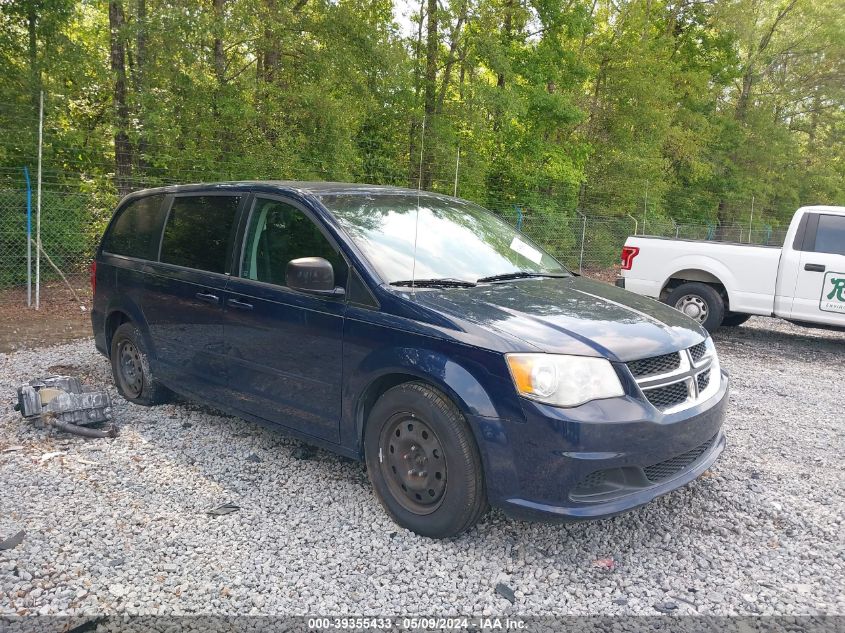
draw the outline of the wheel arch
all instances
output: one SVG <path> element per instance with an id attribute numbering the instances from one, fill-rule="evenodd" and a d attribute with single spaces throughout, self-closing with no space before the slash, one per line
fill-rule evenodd
<path id="1" fill-rule="evenodd" d="M 484 387 L 469 371 L 453 359 L 437 352 L 418 350 L 416 355 L 400 354 L 398 358 L 405 359 L 414 356 L 417 362 L 409 364 L 392 365 L 372 374 L 365 380 L 355 399 L 354 414 L 356 437 L 361 455 L 363 456 L 363 438 L 368 416 L 378 399 L 388 390 L 398 385 L 409 382 L 421 382 L 441 392 L 452 401 L 471 426 L 472 416 L 498 417 L 497 410 Z M 425 361 L 422 365 L 429 366 L 434 363 L 440 371 L 428 372 L 419 369 L 421 355 Z"/>
<path id="2" fill-rule="evenodd" d="M 105 344 L 109 355 L 111 354 L 111 345 L 114 334 L 120 325 L 127 322 L 132 323 L 137 327 L 143 337 L 147 352 L 152 358 L 157 358 L 155 349 L 147 325 L 140 308 L 133 304 L 121 303 L 109 307 L 104 323 Z"/>
<path id="3" fill-rule="evenodd" d="M 722 297 L 725 304 L 725 310 L 729 309 L 732 290 L 735 285 L 735 278 L 729 269 L 719 262 L 709 259 L 705 265 L 698 264 L 685 267 L 679 267 L 663 281 L 659 295 L 659 300 L 664 301 L 671 291 L 684 283 L 693 282 L 708 284 L 718 291 Z"/>

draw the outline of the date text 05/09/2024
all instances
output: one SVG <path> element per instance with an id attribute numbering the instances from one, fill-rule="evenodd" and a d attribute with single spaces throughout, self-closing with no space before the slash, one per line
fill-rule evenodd
<path id="1" fill-rule="evenodd" d="M 345 630 L 349 631 L 366 630 L 405 630 L 422 631 L 477 630 L 520 630 L 525 628 L 526 622 L 519 617 L 489 617 L 403 617 L 399 618 L 379 617 L 317 617 L 308 619 L 308 629 L 313 630 Z"/>

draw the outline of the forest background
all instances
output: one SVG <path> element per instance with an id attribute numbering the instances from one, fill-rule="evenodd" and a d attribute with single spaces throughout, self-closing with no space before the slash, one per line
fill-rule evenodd
<path id="1" fill-rule="evenodd" d="M 338 180 L 419 187 L 472 199 L 509 218 L 554 251 L 573 253 L 590 217 L 597 263 L 615 258 L 625 234 L 635 231 L 736 239 L 728 227 L 746 226 L 748 242 L 781 231 L 798 205 L 845 203 L 845 13 L 839 0 L 407 0 L 397 5 L 389 0 L 0 0 L 0 245 L 6 282 L 22 280 L 26 168 L 34 185 L 37 158 L 40 96 L 44 99 L 42 194 L 43 228 L 65 266 L 76 266 L 89 255 L 118 198 L 134 189 L 168 183 L 242 179 Z M 683 226 L 706 227 L 706 235 L 680 232 Z"/>

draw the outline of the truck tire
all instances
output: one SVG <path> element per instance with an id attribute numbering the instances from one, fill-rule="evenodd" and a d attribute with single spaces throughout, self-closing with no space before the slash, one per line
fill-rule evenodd
<path id="1" fill-rule="evenodd" d="M 735 327 L 739 326 L 743 324 L 751 318 L 751 315 L 742 313 L 728 312 L 724 317 L 722 321 L 722 327 Z"/>
<path id="2" fill-rule="evenodd" d="M 715 331 L 722 323 L 725 313 L 724 301 L 718 291 L 709 285 L 697 282 L 689 282 L 681 285 L 670 292 L 665 301 L 669 305 L 677 309 L 698 322 L 709 332 Z"/>
<path id="3" fill-rule="evenodd" d="M 167 402 L 171 395 L 170 391 L 155 379 L 150 366 L 147 349 L 140 331 L 133 323 L 127 322 L 119 325 L 112 338 L 110 352 L 110 360 L 115 384 L 121 396 L 130 402 L 145 406 L 150 406 Z"/>
<path id="4" fill-rule="evenodd" d="M 422 382 L 408 382 L 389 389 L 377 401 L 368 417 L 364 439 L 367 470 L 377 497 L 388 514 L 396 523 L 420 535 L 433 538 L 453 537 L 467 530 L 477 522 L 487 507 L 481 460 L 473 434 L 463 415 L 445 394 Z"/>

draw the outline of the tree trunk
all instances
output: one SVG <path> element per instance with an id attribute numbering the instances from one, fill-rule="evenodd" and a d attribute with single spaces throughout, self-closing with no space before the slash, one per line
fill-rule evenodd
<path id="1" fill-rule="evenodd" d="M 41 75 L 38 61 L 37 46 L 37 15 L 35 11 L 34 5 L 30 5 L 27 16 L 28 36 L 28 50 L 31 78 L 32 104 L 35 112 L 38 112 L 41 88 Z"/>
<path id="2" fill-rule="evenodd" d="M 461 34 L 462 27 L 467 15 L 467 3 L 464 2 L 454 28 L 451 33 L 449 51 L 442 78 L 440 91 L 437 97 L 436 114 L 439 115 L 442 113 L 444 101 L 451 79 L 451 75 L 454 64 L 458 55 L 458 45 Z"/>
<path id="3" fill-rule="evenodd" d="M 415 189 L 420 183 L 421 175 L 419 171 L 420 168 L 417 150 L 418 144 L 419 122 L 415 114 L 411 118 L 409 129 L 409 159 L 408 186 Z M 425 14 L 426 0 L 420 0 L 420 6 L 415 49 L 414 98 L 414 104 L 418 103 L 422 83 L 421 78 L 422 39 L 423 25 Z"/>
<path id="4" fill-rule="evenodd" d="M 749 62 L 742 79 L 742 86 L 740 94 L 737 101 L 735 116 L 736 120 L 740 122 L 744 122 L 746 118 L 748 106 L 750 100 L 754 77 L 752 64 Z"/>
<path id="5" fill-rule="evenodd" d="M 214 18 L 213 62 L 215 75 L 219 87 L 226 83 L 225 72 L 225 59 L 223 37 L 223 17 L 225 0 L 213 0 Z"/>
<path id="6" fill-rule="evenodd" d="M 512 13 L 514 4 L 514 0 L 506 0 L 503 8 L 504 12 L 503 24 L 502 41 L 504 52 L 506 58 L 509 51 L 512 36 Z M 500 131 L 504 114 L 501 103 L 496 106 L 495 113 L 495 118 L 493 122 L 493 129 L 496 134 Z M 497 89 L 504 91 L 506 84 L 506 76 L 503 68 L 500 68 L 497 77 Z"/>
<path id="7" fill-rule="evenodd" d="M 278 39 L 271 25 L 279 19 L 276 0 L 265 0 L 265 5 L 267 12 L 263 37 L 263 45 L 261 55 L 261 66 L 263 73 L 262 79 L 268 83 L 273 83 L 276 78 L 281 55 L 278 43 Z"/>
<path id="8" fill-rule="evenodd" d="M 505 49 L 509 49 L 512 36 L 512 13 L 514 4 L 514 0 L 506 0 L 504 7 L 503 34 L 503 43 Z M 500 70 L 497 77 L 497 88 L 504 89 L 506 80 L 504 71 Z"/>
<path id="9" fill-rule="evenodd" d="M 137 118 L 139 126 L 139 133 L 137 151 L 138 168 L 143 171 L 148 165 L 146 158 L 148 150 L 148 144 L 146 136 L 146 110 L 144 102 L 146 95 L 147 45 L 147 23 L 146 0 L 136 0 L 137 25 L 136 40 L 135 93 L 137 97 Z"/>
<path id="10" fill-rule="evenodd" d="M 424 138 L 427 131 L 432 127 L 436 106 L 436 84 L 438 41 L 438 27 L 437 0 L 428 0 L 428 7 L 426 45 L 426 58 L 424 88 L 424 109 L 425 117 L 422 132 L 423 154 L 419 187 L 428 190 L 432 185 L 432 169 L 433 155 L 431 142 L 426 143 Z"/>
<path id="11" fill-rule="evenodd" d="M 127 101 L 126 54 L 123 32 L 124 21 L 124 13 L 120 0 L 109 0 L 110 51 L 110 65 L 113 78 L 113 95 L 115 111 L 115 131 L 114 135 L 115 151 L 115 169 L 116 185 L 119 195 L 123 196 L 131 191 L 132 161 L 132 151 L 128 133 L 129 125 L 129 112 Z"/>

